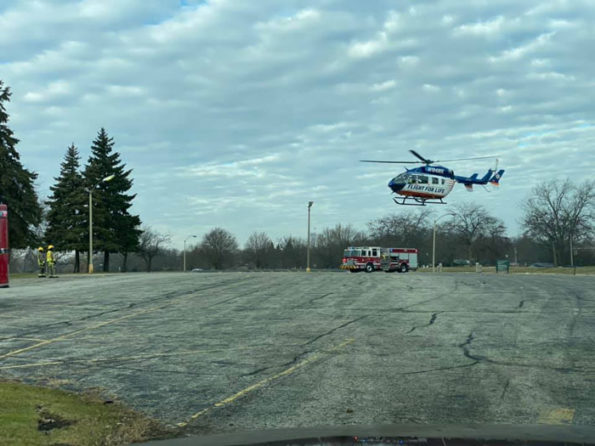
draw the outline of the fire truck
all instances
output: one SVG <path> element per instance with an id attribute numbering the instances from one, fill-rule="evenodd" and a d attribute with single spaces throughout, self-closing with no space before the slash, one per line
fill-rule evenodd
<path id="1" fill-rule="evenodd" d="M 417 262 L 418 250 L 414 248 L 393 248 L 371 247 L 348 247 L 344 252 L 340 268 L 346 270 L 353 272 L 363 271 L 370 272 L 381 269 L 387 272 L 397 271 L 398 272 L 404 272 L 417 269 Z"/>

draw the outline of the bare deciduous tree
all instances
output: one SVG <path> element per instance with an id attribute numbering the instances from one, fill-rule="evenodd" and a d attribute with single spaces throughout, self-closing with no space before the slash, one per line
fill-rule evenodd
<path id="1" fill-rule="evenodd" d="M 278 242 L 277 247 L 280 258 L 280 266 L 284 268 L 297 268 L 304 267 L 306 262 L 306 242 L 302 239 L 291 236 L 285 236 Z"/>
<path id="2" fill-rule="evenodd" d="M 218 270 L 222 269 L 228 265 L 233 263 L 234 257 L 238 249 L 238 245 L 235 237 L 227 230 L 218 227 L 213 229 L 203 237 L 200 247 L 200 249 L 206 260 L 211 267 Z"/>
<path id="3" fill-rule="evenodd" d="M 416 243 L 419 237 L 427 238 L 427 234 L 423 234 L 430 225 L 431 210 L 423 209 L 418 212 L 406 212 L 399 214 L 393 214 L 373 220 L 368 225 L 371 237 L 375 243 L 388 246 L 406 246 L 412 243 Z"/>
<path id="4" fill-rule="evenodd" d="M 356 230 L 350 225 L 343 225 L 339 224 L 332 228 L 326 228 L 318 235 L 316 244 L 315 257 L 319 267 L 330 268 L 337 267 L 339 263 L 344 251 L 348 246 L 353 245 L 365 244 L 366 240 L 365 235 L 361 232 Z"/>
<path id="5" fill-rule="evenodd" d="M 499 239 L 505 240 L 506 229 L 503 222 L 495 217 L 491 216 L 483 206 L 471 203 L 462 203 L 452 207 L 448 214 L 452 217 L 449 226 L 451 231 L 458 237 L 460 241 L 466 248 L 467 258 L 478 260 L 478 254 L 477 249 L 480 243 L 486 244 L 487 241 L 493 241 L 494 246 L 498 244 Z"/>
<path id="6" fill-rule="evenodd" d="M 262 232 L 254 232 L 249 237 L 246 243 L 245 250 L 246 257 L 252 262 L 256 268 L 270 267 L 274 256 L 274 244 L 266 233 Z"/>
<path id="7" fill-rule="evenodd" d="M 548 181 L 537 185 L 532 191 L 532 196 L 525 201 L 524 210 L 523 224 L 527 233 L 541 242 L 549 244 L 552 248 L 553 262 L 556 265 L 560 263 L 563 255 L 568 253 L 570 242 L 578 242 L 594 236 L 595 206 L 595 181 L 586 181 L 578 186 L 568 179 L 563 182 L 555 181 Z"/>
<path id="8" fill-rule="evenodd" d="M 139 239 L 139 244 L 137 252 L 140 257 L 144 260 L 148 272 L 152 272 L 152 266 L 153 258 L 161 252 L 163 244 L 170 242 L 170 236 L 168 235 L 161 234 L 148 227 L 142 228 L 142 232 Z"/>

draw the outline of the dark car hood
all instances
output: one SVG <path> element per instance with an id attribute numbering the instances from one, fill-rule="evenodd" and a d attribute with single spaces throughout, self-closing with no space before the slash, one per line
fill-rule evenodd
<path id="1" fill-rule="evenodd" d="M 300 445 L 329 444 L 401 444 L 432 445 L 436 444 L 446 446 L 460 444 L 471 445 L 478 444 L 487 445 L 538 445 L 573 444 L 595 444 L 595 427 L 576 425 L 496 425 L 492 424 L 460 425 L 390 425 L 368 426 L 349 425 L 333 427 L 298 428 L 255 431 L 244 431 L 222 434 L 194 435 L 182 438 L 149 442 L 145 445 L 165 446 L 216 445 L 226 446 L 239 445 L 278 445 L 289 444 Z M 482 441 L 477 444 L 472 440 Z"/>

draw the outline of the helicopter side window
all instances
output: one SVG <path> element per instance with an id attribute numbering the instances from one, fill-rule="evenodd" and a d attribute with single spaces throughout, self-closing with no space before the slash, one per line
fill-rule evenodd
<path id="1" fill-rule="evenodd" d="M 439 179 L 434 177 L 432 179 L 432 184 L 439 184 Z"/>
<path id="2" fill-rule="evenodd" d="M 419 183 L 422 184 L 428 184 L 428 177 L 426 176 L 420 176 L 419 179 Z"/>
<path id="3" fill-rule="evenodd" d="M 441 184 L 445 185 L 443 184 L 445 184 L 445 179 L 441 179 Z"/>

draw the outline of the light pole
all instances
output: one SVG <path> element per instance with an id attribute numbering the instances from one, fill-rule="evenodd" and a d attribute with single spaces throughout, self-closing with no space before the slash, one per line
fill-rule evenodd
<path id="1" fill-rule="evenodd" d="M 184 240 L 183 259 L 183 272 L 186 272 L 186 243 L 188 239 L 198 237 L 195 235 L 190 235 Z"/>
<path id="2" fill-rule="evenodd" d="M 308 223 L 307 244 L 307 265 L 306 272 L 311 272 L 310 265 L 310 220 L 311 208 L 313 204 L 313 201 L 309 201 L 308 204 Z"/>
<path id="3" fill-rule="evenodd" d="M 116 175 L 111 175 L 104 178 L 98 183 L 92 187 L 87 189 L 87 191 L 89 194 L 89 242 L 88 273 L 91 274 L 93 273 L 93 259 L 92 261 L 93 253 L 93 225 L 92 220 L 93 216 L 92 209 L 92 205 L 93 201 L 92 196 L 94 190 L 100 183 L 104 182 L 108 182 L 112 180 Z"/>
<path id="4" fill-rule="evenodd" d="M 432 254 L 432 272 L 435 272 L 435 265 L 436 265 L 435 261 L 436 241 L 436 225 L 438 221 L 444 217 L 448 216 L 450 214 L 445 214 L 434 220 L 433 229 L 433 233 Z"/>

